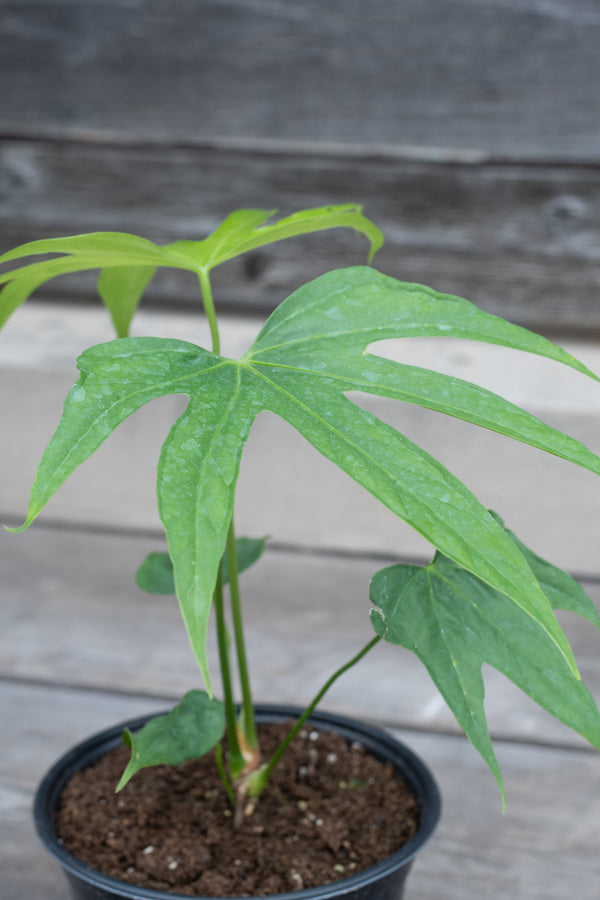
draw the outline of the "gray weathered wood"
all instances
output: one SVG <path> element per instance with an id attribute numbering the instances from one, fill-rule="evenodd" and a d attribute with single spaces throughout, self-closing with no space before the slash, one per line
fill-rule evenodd
<path id="1" fill-rule="evenodd" d="M 135 138 L 200 142 L 223 139 L 244 144 L 346 144 L 359 147 L 425 147 L 441 153 L 463 152 L 495 156 L 597 160 L 600 65 L 597 51 L 600 28 L 600 15 L 594 0 L 559 0 L 553 3 L 458 0 L 450 4 L 440 0 L 382 0 L 374 4 L 336 0 L 324 6 L 315 0 L 292 5 L 286 2 L 179 0 L 166 4 L 153 0 L 130 3 L 125 0 L 56 0 L 52 2 L 5 0 L 0 78 L 5 86 L 0 121 L 2 131 L 38 136 L 47 133 L 118 133 Z"/>
<path id="2" fill-rule="evenodd" d="M 174 598 L 145 595 L 134 586 L 133 573 L 148 551 L 165 549 L 162 543 L 141 537 L 83 534 L 76 530 L 37 528 L 25 536 L 0 538 L 5 599 L 0 614 L 0 677 L 145 693 L 177 699 L 201 682 Z M 268 550 L 261 562 L 242 578 L 248 649 L 256 698 L 261 701 L 308 703 L 328 677 L 370 639 L 368 586 L 371 575 L 386 563 L 377 560 Z M 403 650 L 383 643 L 337 682 L 326 698 L 329 708 L 394 724 L 429 730 L 457 731 L 455 722 L 417 658 Z M 543 711 L 494 670 L 486 669 L 486 704 L 491 732 L 497 736 L 584 746 L 583 741 Z M 595 696 L 600 697 L 599 635 L 582 619 L 561 615 L 583 677 Z M 212 672 L 216 679 L 218 653 L 211 638 L 209 649 Z M 600 590 L 595 583 L 586 587 L 600 607 Z"/>
<path id="3" fill-rule="evenodd" d="M 330 202 L 360 201 L 387 233 L 388 246 L 378 261 L 391 274 L 475 299 L 487 309 L 536 328 L 598 336 L 600 332 L 598 253 L 600 226 L 598 112 L 600 14 L 593 0 L 524 3 L 423 0 L 418 4 L 388 0 L 368 6 L 334 0 L 324 16 L 316 0 L 293 6 L 285 2 L 175 0 L 166 6 L 156 0 L 95 2 L 6 0 L 3 6 L 0 78 L 6 86 L 0 111 L 0 249 L 48 235 L 104 229 L 131 230 L 161 241 L 207 234 L 231 209 L 246 205 L 293 209 Z M 218 276 L 224 303 L 270 308 L 300 283 L 326 269 L 363 260 L 360 249 L 345 235 L 289 244 L 232 263 Z M 172 275 L 158 279 L 148 295 L 158 304 L 175 295 L 179 304 L 192 303 L 194 281 Z M 50 289 L 48 296 L 90 293 L 91 282 L 73 277 Z"/>
<path id="4" fill-rule="evenodd" d="M 179 147 L 121 146 L 104 142 L 0 141 L 0 167 L 4 173 L 0 214 L 0 249 L 38 238 L 99 230 L 127 230 L 163 243 L 180 237 L 202 238 L 236 207 L 280 208 L 284 212 L 327 203 L 360 202 L 386 235 L 386 245 L 375 260 L 379 268 L 402 280 L 430 284 L 440 290 L 468 297 L 488 310 L 544 332 L 579 332 L 589 338 L 600 334 L 600 177 L 597 167 L 448 164 L 334 154 L 271 153 Z M 252 310 L 272 308 L 297 286 L 331 268 L 366 262 L 366 242 L 340 229 L 314 238 L 286 241 L 228 264 L 214 273 L 217 301 Z M 197 305 L 197 285 L 191 273 L 160 273 L 147 292 L 148 301 L 165 305 Z M 70 276 L 49 284 L 44 293 L 52 297 L 92 296 L 94 277 Z"/>
<path id="5" fill-rule="evenodd" d="M 505 774 L 508 802 L 506 815 L 502 816 L 495 789 L 481 768 L 468 762 L 464 740 L 400 733 L 405 741 L 424 756 L 439 780 L 444 802 L 444 809 L 439 832 L 415 863 L 410 889 L 419 900 L 499 898 L 531 899 L 579 897 L 593 899 L 597 894 L 600 869 L 598 854 L 597 807 L 591 794 L 600 779 L 600 761 L 598 755 L 507 744 L 499 748 L 499 760 Z"/>
<path id="6" fill-rule="evenodd" d="M 161 708 L 160 701 L 138 697 L 123 697 L 97 692 L 92 695 L 87 691 L 33 687 L 0 681 L 0 710 L 4 726 L 3 751 L 0 761 L 0 870 L 2 874 L 2 900 L 66 900 L 68 894 L 65 879 L 60 869 L 44 851 L 35 834 L 31 814 L 32 790 L 46 770 L 70 745 L 96 731 L 133 716 L 154 712 Z"/>
<path id="7" fill-rule="evenodd" d="M 179 237 L 202 238 L 234 207 L 278 207 L 282 213 L 325 203 L 358 201 L 387 234 L 378 267 L 404 280 L 425 282 L 544 332 L 600 337 L 599 14 L 597 0 L 494 0 L 345 2 L 291 4 L 282 0 L 46 0 L 3 0 L 1 20 L 0 251 L 34 238 L 104 229 L 133 231 L 163 243 Z M 153 485 L 159 443 L 184 401 L 162 400 L 130 420 L 49 506 L 42 524 L 24 536 L 0 535 L 0 717 L 4 727 L 0 769 L 0 866 L 3 900 L 66 900 L 64 878 L 35 840 L 29 810 L 33 787 L 50 762 L 73 742 L 118 720 L 157 709 L 199 680 L 174 601 L 139 594 L 129 578 L 146 550 L 161 548 Z M 429 762 L 441 784 L 445 812 L 438 834 L 413 867 L 408 895 L 430 900 L 597 898 L 600 875 L 597 822 L 600 758 L 494 672 L 486 669 L 486 704 L 508 793 L 508 815 L 501 816 L 498 788 L 480 758 L 462 737 L 412 654 L 381 646 L 341 680 L 327 699 L 330 708 L 406 727 L 399 733 Z M 272 534 L 279 543 L 245 579 L 248 638 L 259 698 L 298 702 L 367 638 L 366 582 L 387 554 L 425 557 L 428 548 L 272 417 L 262 416 L 248 444 L 240 486 L 238 531 Z M 598 479 L 542 454 L 419 411 L 375 401 L 370 407 L 442 459 L 539 552 L 589 577 L 588 589 L 598 605 Z M 0 336 L 0 514 L 16 522 L 23 516 L 31 476 L 75 374 L 70 360 L 81 348 L 112 336 L 100 311 L 81 317 L 45 303 Z M 546 368 L 526 368 L 447 345 L 403 350 L 403 359 L 469 378 L 484 368 L 487 383 L 598 449 L 599 399 L 585 379 L 564 385 Z M 364 261 L 364 242 L 342 231 L 253 253 L 214 274 L 219 304 L 252 311 L 271 308 L 298 285 L 327 269 Z M 596 697 L 600 689 L 597 638 L 590 627 L 563 615 L 583 673 Z M 188 309 L 198 301 L 193 279 L 167 273 L 153 283 L 147 303 Z M 75 301 L 92 296 L 93 280 L 76 277 L 52 283 L 44 298 Z M 225 330 L 231 356 L 242 351 L 257 324 L 233 318 Z M 203 320 L 182 315 L 179 336 L 202 341 Z M 155 317 L 159 333 L 172 334 L 172 323 Z M 597 347 L 585 359 L 598 369 Z"/>
<path id="8" fill-rule="evenodd" d="M 600 788 L 600 760 L 595 753 L 508 743 L 499 747 L 499 758 L 505 774 L 509 800 L 508 813 L 502 817 L 499 797 L 493 781 L 463 738 L 398 731 L 396 735 L 418 752 L 431 767 L 441 787 L 444 803 L 443 817 L 438 832 L 416 861 L 409 882 L 410 895 L 427 900 L 479 900 L 483 897 L 499 900 L 509 897 L 562 900 L 566 897 L 595 898 L 600 871 L 597 838 L 597 795 Z M 63 900 L 68 894 L 61 874 L 37 842 L 30 821 L 29 802 L 34 786 L 46 767 L 72 743 L 114 722 L 153 710 L 153 700 L 38 686 L 0 684 L 0 697 L 6 733 L 0 765 L 0 796 L 2 803 L 0 857 L 4 900 Z"/>

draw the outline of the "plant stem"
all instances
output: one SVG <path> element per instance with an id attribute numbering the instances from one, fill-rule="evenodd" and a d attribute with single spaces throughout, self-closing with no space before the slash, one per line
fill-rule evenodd
<path id="1" fill-rule="evenodd" d="M 227 542 L 227 551 L 232 619 L 242 698 L 242 732 L 249 749 L 255 750 L 257 746 L 257 737 L 250 682 L 245 645 L 239 584 L 235 535 L 234 524 L 231 520 Z"/>
<path id="2" fill-rule="evenodd" d="M 223 752 L 221 743 L 217 743 L 214 749 L 215 755 L 215 760 L 219 776 L 223 784 L 228 797 L 232 806 L 236 806 L 236 795 L 227 775 L 223 759 Z"/>
<path id="3" fill-rule="evenodd" d="M 229 660 L 229 641 L 224 613 L 223 594 L 221 567 L 220 566 L 214 593 L 214 602 L 218 650 L 224 697 L 230 757 L 230 767 L 233 773 L 238 773 L 242 771 L 245 763 L 238 741 L 236 725 L 236 710 L 233 695 L 231 674 Z"/>
<path id="4" fill-rule="evenodd" d="M 208 272 L 202 269 L 199 273 L 199 278 L 204 309 L 209 323 L 212 345 L 212 352 L 216 354 L 220 354 L 220 340 L 216 312 L 213 299 L 212 289 Z"/>
<path id="5" fill-rule="evenodd" d="M 261 759 L 257 753 L 257 738 L 244 639 L 233 516 L 229 526 L 226 549 L 229 572 L 229 577 L 232 618 L 242 697 L 242 714 L 241 741 L 236 726 L 226 627 L 224 612 L 222 581 L 220 574 L 215 592 L 215 603 L 220 663 L 228 724 L 230 755 L 230 768 L 235 778 L 244 768 L 244 760 L 255 768 Z M 204 308 L 210 327 L 213 354 L 220 354 L 220 338 L 210 279 L 208 271 L 202 269 L 199 273 L 199 278 Z"/>
<path id="6" fill-rule="evenodd" d="M 376 635 L 349 661 L 337 669 L 318 692 L 288 733 L 273 755 L 252 780 L 248 793 L 254 797 L 258 796 L 266 785 L 275 767 L 293 740 L 325 694 L 337 679 L 357 663 L 382 639 L 380 635 Z"/>
<path id="7" fill-rule="evenodd" d="M 232 619 L 242 698 L 241 739 L 237 730 L 229 662 L 228 641 L 224 612 L 222 582 L 220 572 L 215 591 L 215 603 L 220 663 L 225 699 L 229 738 L 230 760 L 230 769 L 235 779 L 243 770 L 246 764 L 255 769 L 260 763 L 260 755 L 257 751 L 258 744 L 245 647 L 241 606 L 233 516 L 229 526 L 226 549 L 228 563 Z M 220 354 L 220 338 L 209 273 L 204 269 L 200 269 L 199 278 L 203 304 L 210 328 L 213 354 Z"/>

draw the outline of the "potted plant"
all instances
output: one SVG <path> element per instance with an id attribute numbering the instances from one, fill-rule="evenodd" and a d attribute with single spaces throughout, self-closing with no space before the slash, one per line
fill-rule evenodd
<path id="1" fill-rule="evenodd" d="M 583 365 L 550 341 L 478 309 L 471 302 L 388 277 L 367 265 L 332 271 L 299 288 L 274 311 L 247 352 L 238 360 L 222 357 L 209 273 L 221 263 L 271 242 L 335 227 L 355 228 L 370 240 L 369 264 L 383 240 L 379 231 L 354 204 L 304 211 L 266 225 L 273 212 L 243 209 L 229 215 L 213 234 L 201 241 L 179 241 L 162 247 L 130 234 L 102 233 L 32 242 L 5 254 L 0 260 L 13 266 L 1 276 L 0 323 L 47 279 L 69 272 L 99 269 L 98 290 L 113 319 L 118 339 L 86 350 L 77 362 L 81 375 L 66 399 L 61 420 L 42 458 L 32 490 L 25 530 L 75 468 L 87 459 L 125 418 L 154 398 L 175 392 L 187 395 L 190 402 L 165 439 L 158 466 L 157 500 L 169 554 L 151 554 L 138 572 L 138 583 L 149 591 L 175 592 L 206 689 L 190 691 L 170 713 L 120 726 L 75 748 L 52 769 L 37 794 L 36 813 L 39 833 L 71 875 L 76 897 L 168 898 L 167 888 L 137 887 L 135 870 L 115 879 L 75 861 L 56 837 L 53 818 L 67 778 L 99 760 L 123 738 L 128 756 L 117 787 L 121 799 L 148 773 L 181 771 L 209 754 L 233 828 L 252 827 L 294 740 L 320 738 L 328 720 L 314 709 L 333 682 L 383 640 L 407 648 L 421 659 L 458 722 L 493 773 L 504 797 L 501 775 L 489 737 L 483 705 L 482 663 L 492 664 L 558 719 L 600 748 L 600 712 L 579 676 L 571 648 L 553 612 L 567 608 L 600 627 L 600 617 L 575 580 L 535 555 L 433 457 L 346 397 L 353 390 L 421 405 L 519 440 L 600 474 L 600 459 L 584 446 L 486 389 L 449 376 L 382 358 L 366 348 L 383 339 L 428 336 L 467 338 L 538 354 L 600 380 Z M 431 542 L 436 554 L 427 566 L 391 565 L 373 575 L 370 587 L 370 638 L 349 662 L 331 675 L 295 721 L 262 745 L 257 722 L 279 720 L 290 712 L 254 707 L 245 648 L 239 574 L 261 556 L 265 541 L 236 537 L 233 521 L 235 489 L 242 450 L 256 415 L 266 409 L 285 419 L 316 448 Z M 334 885 L 308 888 L 302 875 L 287 884 L 308 897 L 370 893 L 378 882 L 381 896 L 399 895 L 408 864 L 434 828 L 440 805 L 431 775 L 415 757 L 379 733 L 334 717 L 329 723 L 342 734 L 345 747 L 361 744 L 399 769 L 420 805 L 420 822 L 409 833 L 404 847 L 365 872 L 354 872 L 342 846 Z M 142 294 L 160 265 L 195 272 L 213 341 L 210 349 L 179 340 L 126 336 Z M 211 611 L 214 615 L 224 698 L 213 696 L 206 647 Z M 237 705 L 231 656 L 240 674 Z M 173 853 L 167 865 L 171 874 L 180 864 Z M 194 892 L 196 887 L 176 886 L 172 892 Z"/>

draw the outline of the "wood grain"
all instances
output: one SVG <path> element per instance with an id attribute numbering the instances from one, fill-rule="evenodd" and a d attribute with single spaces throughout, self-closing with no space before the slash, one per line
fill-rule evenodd
<path id="1" fill-rule="evenodd" d="M 123 145 L 102 141 L 0 141 L 0 248 L 5 249 L 33 239 L 100 230 L 129 230 L 161 243 L 182 237 L 201 239 L 233 209 L 243 206 L 280 209 L 282 213 L 327 203 L 358 202 L 385 233 L 386 244 L 376 259 L 377 267 L 402 280 L 428 284 L 440 290 L 469 298 L 487 310 L 546 333 L 570 333 L 592 338 L 600 334 L 600 250 L 600 176 L 597 167 L 499 165 L 423 162 L 366 155 L 272 153 L 176 146 Z M 334 267 L 366 263 L 367 242 L 342 229 L 315 237 L 286 241 L 229 263 L 215 272 L 215 292 L 221 307 L 261 311 L 273 308 L 300 284 Z M 157 275 L 146 296 L 154 304 L 191 308 L 199 302 L 194 277 L 169 271 Z M 49 283 L 45 295 L 56 298 L 94 295 L 94 277 L 74 275 Z"/>
<path id="2" fill-rule="evenodd" d="M 96 0 L 4 0 L 1 79 L 7 86 L 0 114 L 0 128 L 6 133 L 117 133 L 156 140 L 200 142 L 217 138 L 247 143 L 328 144 L 364 147 L 422 147 L 442 153 L 541 159 L 598 160 L 598 134 L 600 62 L 597 54 L 600 14 L 593 0 L 559 0 L 555 3 L 458 0 L 450 4 L 440 0 L 382 0 L 369 6 L 354 0 L 329 2 L 326 16 L 317 0 L 291 5 L 283 0 L 201 0 L 150 1 Z"/>
<path id="3" fill-rule="evenodd" d="M 508 897 L 561 899 L 572 896 L 591 900 L 596 897 L 600 866 L 597 850 L 597 811 L 595 799 L 600 788 L 600 760 L 596 754 L 575 750 L 506 743 L 499 747 L 500 762 L 505 774 L 509 800 L 508 813 L 503 817 L 498 793 L 490 774 L 476 759 L 465 738 L 398 730 L 393 732 L 424 758 L 439 782 L 444 801 L 443 819 L 435 836 L 418 857 L 409 880 L 408 892 L 425 900 L 478 900 L 482 897 L 503 900 Z M 67 688 L 0 684 L 0 701 L 7 734 L 0 770 L 0 797 L 3 809 L 0 836 L 0 855 L 4 900 L 22 900 L 26 888 L 28 900 L 62 900 L 68 896 L 63 876 L 38 843 L 32 829 L 29 806 L 34 785 L 46 767 L 71 744 L 96 731 L 125 718 L 163 707 L 148 698 L 125 698 Z"/>
<path id="4" fill-rule="evenodd" d="M 244 205 L 280 209 L 282 213 L 326 203 L 359 202 L 387 235 L 377 265 L 391 275 L 468 297 L 486 309 L 548 334 L 600 339 L 600 95 L 600 13 L 596 0 L 494 0 L 342 2 L 293 4 L 279 0 L 4 0 L 0 20 L 3 102 L 0 111 L 0 251 L 35 238 L 106 229 L 132 231 L 160 242 L 206 236 L 230 210 Z M 67 884 L 35 839 L 30 815 L 31 791 L 45 769 L 70 744 L 118 720 L 163 707 L 199 678 L 173 600 L 138 593 L 130 576 L 146 550 L 162 548 L 153 487 L 159 440 L 181 407 L 167 399 L 127 422 L 95 461 L 63 490 L 35 530 L 17 537 L 0 532 L 0 714 L 4 727 L 0 763 L 0 862 L 3 900 L 64 900 Z M 596 899 L 600 877 L 597 825 L 600 758 L 493 671 L 486 671 L 486 704 L 509 797 L 506 817 L 492 776 L 462 736 L 413 656 L 385 645 L 339 682 L 328 698 L 330 708 L 388 723 L 429 762 L 443 790 L 444 814 L 438 833 L 414 865 L 408 892 L 425 900 Z M 246 451 L 240 491 L 239 529 L 276 537 L 260 566 L 245 575 L 248 636 L 259 698 L 298 702 L 366 639 L 367 579 L 389 556 L 427 557 L 424 542 L 377 511 L 376 504 L 296 439 L 281 421 L 261 416 Z M 597 486 L 592 476 L 522 447 L 423 414 L 376 401 L 372 408 L 442 459 L 539 552 L 585 575 L 590 594 L 599 606 Z M 74 306 L 92 297 L 94 278 L 74 277 L 55 281 L 43 293 L 42 315 L 4 333 L 0 345 L 1 515 L 15 522 L 22 517 L 31 477 L 74 374 L 71 351 L 110 337 L 102 314 L 81 320 Z M 327 269 L 364 262 L 364 242 L 342 231 L 272 247 L 226 265 L 214 277 L 221 309 L 252 314 L 271 309 L 296 287 Z M 526 406 L 598 449 L 598 398 L 574 383 L 564 394 L 550 372 L 524 372 L 511 364 L 495 372 Z M 158 275 L 145 301 L 148 309 L 190 310 L 198 304 L 193 279 L 170 273 Z M 596 634 L 567 615 L 562 617 L 593 695 L 600 691 Z M 459 377 L 472 377 L 483 361 L 456 347 L 444 356 Z M 257 324 L 233 318 L 232 356 Z M 201 319 L 180 315 L 182 337 L 203 332 Z M 430 366 L 429 351 L 410 360 Z M 55 302 L 72 301 L 72 316 Z"/>
<path id="5" fill-rule="evenodd" d="M 285 211 L 326 203 L 359 201 L 387 234 L 387 247 L 377 261 L 390 274 L 474 299 L 485 308 L 540 330 L 596 337 L 600 334 L 599 276 L 600 216 L 598 114 L 600 12 L 592 0 L 454 2 L 385 0 L 371 6 L 334 0 L 324 17 L 316 0 L 293 6 L 279 0 L 178 0 L 167 5 L 159 0 L 5 1 L 0 29 L 4 39 L 0 76 L 8 87 L 0 113 L 0 248 L 56 234 L 106 229 L 135 231 L 157 241 L 205 236 L 230 210 L 243 206 L 275 207 Z M 229 264 L 218 277 L 222 306 L 269 309 L 302 282 L 326 269 L 364 261 L 363 247 L 343 234 L 329 238 L 288 243 Z M 158 278 L 149 293 L 151 302 L 186 305 L 197 301 L 193 279 L 170 274 Z M 91 294 L 92 281 L 73 277 L 50 286 L 49 297 Z"/>
<path id="6" fill-rule="evenodd" d="M 174 598 L 145 595 L 134 586 L 134 572 L 148 551 L 165 549 L 164 543 L 144 537 L 86 534 L 74 529 L 36 528 L 27 535 L 5 538 L 0 543 L 5 600 L 0 617 L 0 677 L 152 695 L 175 700 L 201 682 Z M 386 563 L 382 560 L 270 549 L 258 565 L 243 576 L 245 623 L 255 696 L 259 701 L 308 703 L 328 677 L 370 640 L 368 584 L 371 576 Z M 457 725 L 418 660 L 407 651 L 382 643 L 334 686 L 326 698 L 329 708 L 399 726 L 456 733 Z M 545 713 L 496 671 L 486 668 L 486 704 L 491 732 L 497 737 L 585 747 L 585 742 Z M 600 697 L 599 638 L 588 624 L 574 616 L 561 615 L 583 677 L 595 696 Z M 211 636 L 209 651 L 211 670 L 216 678 L 218 656 Z M 600 607 L 600 589 L 596 582 L 585 585 Z"/>

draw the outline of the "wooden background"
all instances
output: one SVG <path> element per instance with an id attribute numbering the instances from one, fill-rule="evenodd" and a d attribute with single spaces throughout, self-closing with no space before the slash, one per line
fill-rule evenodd
<path id="1" fill-rule="evenodd" d="M 388 242 L 377 263 L 391 274 L 462 295 L 542 331 L 590 337 L 600 335 L 600 52 L 600 9 L 596 0 L 374 0 L 303 0 L 1 0 L 0 249 L 38 237 L 103 229 L 130 230 L 159 241 L 202 237 L 232 209 L 241 206 L 275 207 L 284 212 L 329 202 L 360 202 L 384 231 Z M 362 259 L 362 244 L 341 233 L 323 240 L 288 243 L 228 265 L 220 274 L 222 304 L 272 307 L 300 282 L 324 269 Z M 78 297 L 91 292 L 91 281 L 72 278 L 51 285 L 50 296 Z M 175 280 L 178 302 L 193 302 L 194 283 Z M 172 276 L 156 283 L 152 298 L 159 303 L 174 285 Z"/>
<path id="2" fill-rule="evenodd" d="M 485 307 L 557 337 L 600 373 L 600 82 L 600 5 L 597 0 L 49 0 L 0 0 L 0 250 L 41 237 L 103 229 L 132 231 L 161 242 L 202 237 L 236 206 L 278 207 L 282 213 L 325 203 L 357 201 L 385 232 L 387 243 L 377 260 L 383 271 L 467 296 Z M 131 418 L 53 500 L 35 527 L 22 536 L 0 531 L 0 717 L 4 732 L 0 766 L 0 877 L 2 900 L 65 900 L 66 883 L 33 834 L 30 807 L 35 783 L 66 746 L 120 719 L 163 708 L 200 680 L 172 599 L 147 597 L 136 589 L 131 575 L 147 551 L 164 548 L 156 512 L 154 477 L 159 444 L 178 411 L 177 403 L 159 401 Z M 415 865 L 407 894 L 421 900 L 597 898 L 600 873 L 598 839 L 599 754 L 544 713 L 493 670 L 486 668 L 486 706 L 510 800 L 506 817 L 493 779 L 463 736 L 416 658 L 386 645 L 337 684 L 324 706 L 389 726 L 429 762 L 442 789 L 445 811 L 437 835 Z M 327 676 L 369 638 L 367 579 L 391 558 L 428 559 L 429 549 L 273 417 L 261 417 L 245 452 L 237 515 L 240 533 L 274 535 L 264 560 L 245 580 L 246 618 L 257 700 L 306 703 Z M 537 451 L 419 409 L 375 399 L 373 411 L 399 426 L 454 471 L 536 551 L 576 574 L 600 610 L 598 478 Z M 59 279 L 10 321 L 0 337 L 0 522 L 21 523 L 33 474 L 74 376 L 73 358 L 85 346 L 112 337 L 105 312 L 91 303 L 93 278 Z M 418 344 L 404 360 L 482 382 L 600 451 L 598 385 L 535 361 L 496 356 L 490 347 Z M 326 269 L 364 260 L 364 241 L 341 232 L 277 245 L 221 267 L 215 276 L 216 300 L 231 313 L 224 323 L 224 353 L 244 350 L 258 326 L 253 313 L 272 307 L 300 283 Z M 202 340 L 203 319 L 189 313 L 196 294 L 193 278 L 158 277 L 135 331 Z M 598 635 L 565 613 L 563 619 L 587 685 L 600 698 Z"/>
<path id="3" fill-rule="evenodd" d="M 0 719 L 4 728 L 0 766 L 0 893 L 3 900 L 68 900 L 65 879 L 32 832 L 31 801 L 36 784 L 49 765 L 75 741 L 125 718 L 167 708 L 201 681 L 173 598 L 145 595 L 135 587 L 133 573 L 148 551 L 165 549 L 157 517 L 154 481 L 159 445 L 182 405 L 179 397 L 153 402 L 130 418 L 55 496 L 34 526 L 22 535 L 0 530 Z M 484 666 L 486 710 L 509 797 L 506 816 L 493 778 L 457 726 L 426 672 L 413 654 L 384 644 L 338 681 L 321 706 L 389 727 L 428 762 L 440 784 L 444 807 L 439 829 L 412 871 L 406 896 L 418 900 L 597 900 L 600 881 L 599 831 L 600 754 L 534 704 L 494 669 Z M 273 535 L 263 561 L 243 575 L 244 612 L 255 697 L 266 702 L 307 703 L 329 675 L 370 639 L 368 583 L 371 574 L 400 555 L 425 562 L 431 548 L 319 455 L 277 416 L 261 416 L 253 429 L 243 459 L 236 514 L 238 534 Z M 437 455 L 538 552 L 575 573 L 600 610 L 598 477 L 539 451 L 422 409 L 371 397 L 370 408 Z M 22 522 L 33 473 L 73 378 L 73 357 L 83 346 L 112 337 L 108 318 L 100 307 L 51 304 L 28 302 L 0 334 L 0 522 Z M 425 367 L 453 361 L 464 379 L 484 381 L 599 451 L 600 386 L 520 354 L 524 370 L 512 356 L 508 374 L 489 350 L 467 341 L 460 350 L 445 338 L 418 344 L 410 361 Z M 596 698 L 600 698 L 600 636 L 582 620 L 565 612 L 560 617 L 573 646 L 582 677 Z M 151 310 L 138 315 L 135 331 L 163 336 L 196 335 L 205 344 L 208 330 L 195 314 L 174 316 Z M 250 343 L 258 323 L 230 316 L 222 330 L 224 353 L 236 355 Z M 600 373 L 600 346 L 571 341 L 565 345 Z M 217 693 L 216 650 L 212 638 L 209 650 Z"/>

